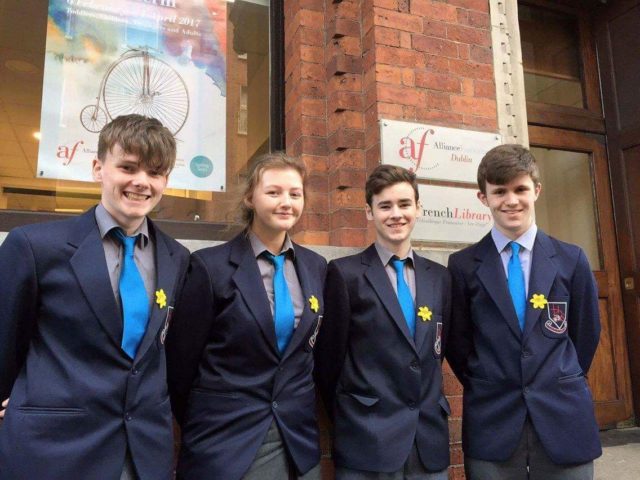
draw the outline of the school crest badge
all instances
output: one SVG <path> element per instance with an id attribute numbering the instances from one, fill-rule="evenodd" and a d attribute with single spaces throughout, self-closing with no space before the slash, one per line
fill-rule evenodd
<path id="1" fill-rule="evenodd" d="M 324 316 L 320 315 L 318 317 L 318 321 L 316 325 L 315 329 L 308 342 L 310 347 L 312 350 L 314 346 L 320 329 L 323 317 Z"/>
<path id="2" fill-rule="evenodd" d="M 545 328 L 554 333 L 561 334 L 567 330 L 567 302 L 547 302 L 547 319 L 544 324 Z"/>
<path id="3" fill-rule="evenodd" d="M 442 322 L 437 322 L 436 325 L 436 338 L 434 344 L 434 351 L 437 356 L 441 355 L 442 347 Z"/>

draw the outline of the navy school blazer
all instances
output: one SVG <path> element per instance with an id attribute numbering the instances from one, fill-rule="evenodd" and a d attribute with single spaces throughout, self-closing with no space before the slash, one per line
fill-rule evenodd
<path id="1" fill-rule="evenodd" d="M 490 461 L 505 461 L 514 453 L 528 415 L 546 452 L 555 464 L 575 464 L 587 462 L 602 454 L 590 391 L 585 378 L 598 345 L 600 330 L 597 288 L 587 260 L 579 247 L 555 239 L 538 230 L 533 249 L 526 314 L 525 331 L 521 332 L 508 289 L 507 280 L 500 257 L 490 233 L 478 243 L 450 256 L 449 267 L 453 281 L 453 310 L 452 323 L 446 355 L 455 373 L 464 386 L 463 411 L 463 446 L 465 454 L 473 458 Z M 543 295 L 547 303 L 536 309 L 530 301 L 534 294 Z"/>
<path id="2" fill-rule="evenodd" d="M 37 479 L 100 479 L 120 477 L 128 444 L 139 477 L 144 480 L 170 479 L 172 473 L 173 439 L 171 414 L 166 378 L 164 342 L 173 303 L 188 265 L 188 251 L 149 222 L 150 231 L 155 236 L 157 287 L 165 292 L 167 304 L 162 307 L 154 302 L 148 326 L 135 359 L 131 360 L 121 348 L 122 320 L 111 286 L 102 242 L 93 209 L 72 219 L 15 228 L 8 236 L 0 248 L 0 398 L 11 397 L 4 421 L 0 422 L 0 480 Z"/>
<path id="3" fill-rule="evenodd" d="M 253 251 L 244 232 L 223 245 L 200 250 L 192 254 L 190 269 L 168 341 L 170 390 L 174 412 L 182 428 L 182 445 L 178 465 L 178 477 L 185 479 L 219 478 L 227 480 L 241 479 L 250 466 L 274 419 L 280 430 L 286 449 L 298 472 L 303 474 L 319 463 L 320 456 L 315 401 L 315 387 L 312 375 L 314 363 L 312 353 L 323 312 L 322 292 L 327 262 L 321 256 L 299 245 L 294 245 L 296 270 L 305 300 L 303 315 L 282 357 L 278 352 L 273 319 L 268 299 Z M 310 301 L 311 297 L 318 299 L 318 305 Z"/>
<path id="4" fill-rule="evenodd" d="M 375 247 L 371 246 L 361 253 L 332 261 L 328 268 L 325 292 L 325 318 L 319 334 L 316 352 L 316 369 L 318 384 L 334 427 L 334 461 L 337 466 L 377 472 L 392 472 L 401 469 L 415 443 L 424 466 L 430 471 L 440 471 L 449 466 L 448 403 L 442 391 L 441 357 L 446 340 L 451 307 L 449 274 L 443 266 L 414 254 L 417 317 L 415 340 L 411 337 L 397 297 Z M 419 315 L 421 307 L 428 307 L 430 315 L 423 308 L 424 320 Z"/>

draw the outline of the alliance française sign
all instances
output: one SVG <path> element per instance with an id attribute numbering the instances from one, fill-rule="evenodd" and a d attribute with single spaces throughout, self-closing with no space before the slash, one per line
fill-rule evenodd
<path id="1" fill-rule="evenodd" d="M 475 183 L 478 165 L 486 152 L 501 143 L 500 134 L 449 128 L 438 126 L 382 119 L 380 123 L 381 127 L 381 143 L 382 163 L 397 165 L 408 169 L 416 174 L 418 178 L 448 181 Z"/>

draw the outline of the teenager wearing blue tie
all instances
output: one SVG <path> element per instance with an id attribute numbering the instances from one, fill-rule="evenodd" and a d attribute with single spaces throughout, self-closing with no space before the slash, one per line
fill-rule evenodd
<path id="1" fill-rule="evenodd" d="M 322 257 L 291 241 L 289 233 L 302 214 L 305 197 L 305 166 L 299 161 L 278 152 L 258 157 L 250 168 L 241 207 L 247 229 L 226 244 L 197 251 L 192 255 L 190 270 L 169 341 L 169 378 L 174 412 L 182 430 L 182 443 L 178 465 L 178 478 L 192 480 L 220 479 L 231 480 L 254 480 L 319 479 L 320 452 L 315 407 L 315 387 L 312 376 L 314 363 L 312 354 L 323 313 L 322 294 L 326 263 Z"/>
<path id="2" fill-rule="evenodd" d="M 101 186 L 101 204 L 76 218 L 20 227 L 10 233 L 0 248 L 0 398 L 10 397 L 4 420 L 0 424 L 0 480 L 36 479 L 169 480 L 172 476 L 173 430 L 166 378 L 164 343 L 174 301 L 188 266 L 189 251 L 167 236 L 146 216 L 159 202 L 176 159 L 176 145 L 173 136 L 159 121 L 138 115 L 120 116 L 105 126 L 99 136 L 97 157 L 93 163 L 93 177 Z"/>
<path id="3" fill-rule="evenodd" d="M 467 477 L 471 480 L 592 480 L 593 462 L 601 453 L 591 394 L 585 378 L 598 345 L 600 330 L 597 288 L 586 257 L 579 247 L 559 241 L 545 234 L 535 225 L 535 203 L 541 190 L 535 157 L 520 145 L 502 145 L 490 150 L 481 161 L 478 171 L 479 199 L 490 210 L 494 224 L 491 232 L 476 244 L 452 255 L 448 261 L 453 281 L 453 316 L 446 356 L 464 388 L 463 407 L 463 444 Z"/>
<path id="4" fill-rule="evenodd" d="M 448 416 L 450 409 L 442 390 L 441 358 L 451 309 L 450 276 L 444 267 L 420 256 L 412 249 L 410 236 L 420 212 L 418 188 L 415 175 L 404 168 L 381 164 L 369 176 L 365 188 L 367 218 L 375 226 L 376 242 L 361 253 L 329 262 L 325 289 L 325 320 L 319 335 L 316 355 L 318 384 L 333 424 L 333 454 L 337 480 L 446 480 L 449 454 Z"/>

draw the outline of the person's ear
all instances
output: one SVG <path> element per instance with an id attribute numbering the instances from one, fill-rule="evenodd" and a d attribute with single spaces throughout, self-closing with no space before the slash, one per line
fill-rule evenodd
<path id="1" fill-rule="evenodd" d="M 487 207 L 489 207 L 487 200 L 486 194 L 481 191 L 478 191 L 477 194 L 477 198 Z"/>
<path id="2" fill-rule="evenodd" d="M 373 213 L 370 205 L 369 204 L 365 204 L 365 209 L 367 220 L 372 221 L 373 219 Z"/>
<path id="3" fill-rule="evenodd" d="M 94 158 L 92 162 L 92 172 L 93 180 L 96 182 L 101 182 L 102 180 L 102 172 L 103 164 L 98 158 Z"/>

